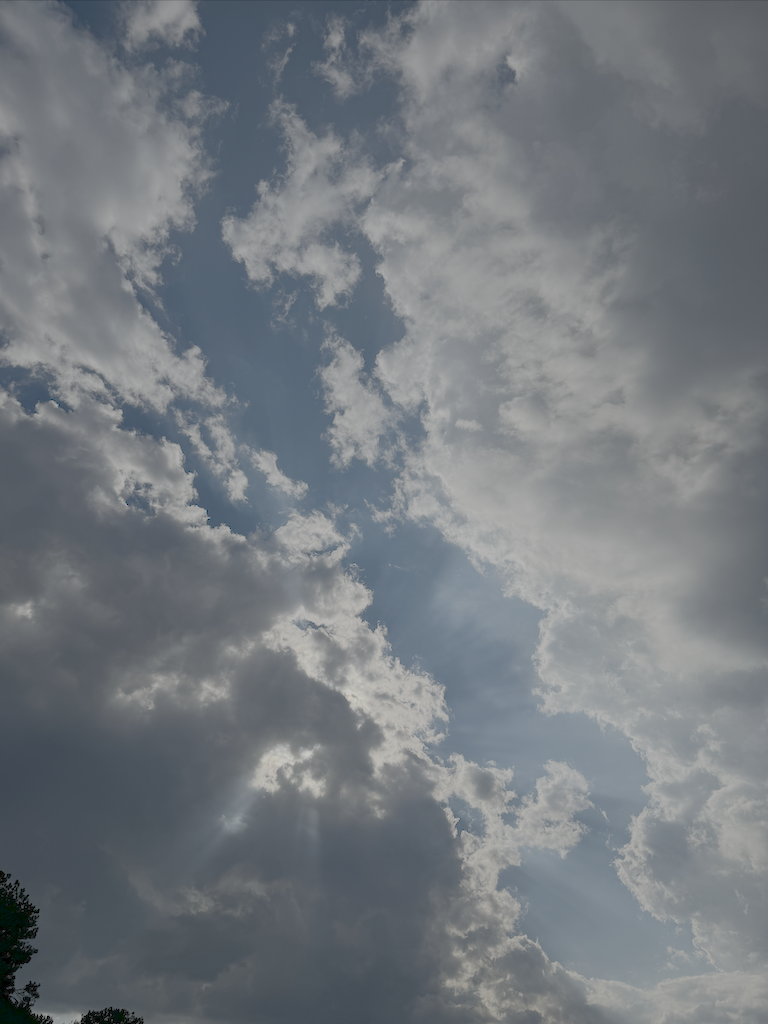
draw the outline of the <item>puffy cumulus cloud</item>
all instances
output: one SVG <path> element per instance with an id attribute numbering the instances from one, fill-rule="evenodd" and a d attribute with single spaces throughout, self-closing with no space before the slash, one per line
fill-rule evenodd
<path id="1" fill-rule="evenodd" d="M 19 728 L 3 747 L 4 772 L 23 762 L 26 784 L 13 792 L 11 817 L 23 817 L 31 799 L 36 807 L 32 833 L 4 837 L 4 858 L 24 866 L 25 882 L 44 906 L 47 941 L 42 954 L 48 1006 L 62 1010 L 115 1001 L 162 1011 L 238 1019 L 287 995 L 306 1008 L 316 999 L 365 999 L 363 980 L 373 975 L 395 1004 L 418 983 L 425 963 L 408 964 L 408 951 L 429 961 L 424 937 L 432 891 L 448 885 L 458 869 L 445 818 L 420 777 L 419 765 L 392 754 L 385 777 L 376 777 L 370 756 L 381 742 L 381 728 L 370 715 L 355 711 L 340 692 L 305 673 L 290 646 L 267 642 L 281 618 L 301 613 L 329 632 L 365 606 L 368 593 L 342 570 L 343 538 L 318 513 L 305 524 L 296 517 L 278 538 L 247 538 L 207 526 L 177 451 L 123 429 L 112 411 L 88 400 L 69 413 L 47 403 L 31 416 L 7 397 L 2 410 L 3 494 L 3 705 Z M 289 980 L 299 969 L 308 986 L 298 994 Z M 374 684 L 386 692 L 386 665 Z M 409 690 L 401 671 L 395 690 Z"/>
<path id="2" fill-rule="evenodd" d="M 589 788 L 586 779 L 577 771 L 563 762 L 550 761 L 545 765 L 546 775 L 536 781 L 536 795 L 519 798 L 508 788 L 513 776 L 512 769 L 500 769 L 492 764 L 481 767 L 458 754 L 451 754 L 447 772 L 439 773 L 438 792 L 445 802 L 449 821 L 460 832 L 468 868 L 467 883 L 494 894 L 500 873 L 507 867 L 521 864 L 521 848 L 554 849 L 564 857 L 579 841 L 588 828 L 573 816 L 593 806 L 587 796 Z M 480 828 L 462 827 L 462 807 L 471 808 L 474 816 L 480 815 Z M 514 825 L 504 819 L 513 814 L 515 818 Z"/>
<path id="3" fill-rule="evenodd" d="M 548 761 L 544 766 L 547 774 L 536 782 L 536 796 L 524 798 L 518 817 L 517 828 L 521 845 L 557 850 L 562 858 L 577 844 L 587 828 L 582 822 L 575 820 L 574 815 L 593 806 L 587 796 L 589 789 L 587 781 L 581 773 L 563 762 Z"/>
<path id="4" fill-rule="evenodd" d="M 243 262 L 249 279 L 256 284 L 271 284 L 278 273 L 308 277 L 312 283 L 318 308 L 333 306 L 352 291 L 360 275 L 360 263 L 357 256 L 329 237 L 330 227 L 352 220 L 355 210 L 370 197 L 380 177 L 359 154 L 350 154 L 340 138 L 332 131 L 320 138 L 313 134 L 291 106 L 277 100 L 273 107 L 273 115 L 285 138 L 288 164 L 284 180 L 275 184 L 264 181 L 258 184 L 259 198 L 247 217 L 239 218 L 230 213 L 222 222 L 223 236 L 235 259 Z"/>
<path id="5" fill-rule="evenodd" d="M 587 1009 L 583 979 L 566 974 L 558 963 L 551 963 L 538 944 L 521 933 L 521 904 L 508 890 L 499 888 L 499 875 L 505 868 L 522 864 L 522 848 L 557 849 L 562 857 L 577 843 L 587 828 L 573 816 L 591 806 L 586 779 L 564 763 L 548 762 L 545 776 L 536 781 L 536 795 L 519 799 L 509 787 L 513 772 L 490 764 L 482 767 L 455 753 L 436 775 L 436 794 L 444 801 L 446 814 L 459 843 L 463 871 L 459 892 L 446 909 L 446 930 L 450 940 L 450 967 L 444 974 L 444 984 L 465 1009 L 472 1005 L 487 1020 L 604 1020 L 601 1009 Z"/>
<path id="6" fill-rule="evenodd" d="M 305 497 L 309 486 L 303 481 L 293 481 L 282 472 L 277 466 L 277 456 L 272 452 L 264 450 L 250 451 L 250 459 L 255 468 L 264 474 L 269 485 L 297 499 Z"/>
<path id="7" fill-rule="evenodd" d="M 172 47 L 194 46 L 202 29 L 197 10 L 196 0 L 131 0 L 122 4 L 121 10 L 124 27 L 124 45 L 129 52 L 137 51 L 148 46 L 161 44 Z"/>
<path id="8" fill-rule="evenodd" d="M 201 351 L 192 347 L 181 355 L 139 303 L 136 289 L 152 289 L 159 283 L 158 268 L 169 251 L 169 231 L 194 226 L 193 199 L 211 177 L 199 136 L 202 122 L 216 108 L 188 86 L 184 65 L 170 64 L 162 74 L 150 66 L 123 67 L 86 33 L 73 31 L 66 8 L 43 2 L 38 4 L 6 4 L 0 13 L 2 56 L 0 63 L 0 259 L 4 268 L 0 284 L 0 326 L 4 337 L 3 362 L 55 374 L 60 392 L 73 402 L 79 389 L 161 409 L 178 396 L 218 406 L 224 397 L 205 375 Z"/>
<path id="9" fill-rule="evenodd" d="M 2 364 L 28 370 L 73 407 L 87 394 L 116 405 L 126 401 L 160 414 L 179 399 L 188 405 L 183 414 L 175 410 L 176 421 L 208 468 L 224 480 L 230 499 L 242 501 L 247 483 L 222 414 L 210 412 L 225 405 L 226 395 L 205 373 L 205 359 L 197 346 L 182 352 L 149 313 L 160 279 L 161 262 L 174 252 L 169 242 L 170 231 L 194 228 L 193 200 L 206 188 L 212 173 L 201 142 L 201 126 L 224 105 L 203 97 L 193 86 L 190 69 L 172 62 L 160 73 L 149 65 L 123 66 L 87 33 L 74 30 L 64 6 L 7 4 L 0 15 L 3 36 L 0 170 L 0 326 L 3 333 Z M 126 17 L 155 17 L 153 5 L 130 5 Z M 193 6 L 159 4 L 168 14 L 194 11 Z"/>
<path id="10" fill-rule="evenodd" d="M 348 466 L 356 457 L 373 466 L 382 455 L 382 439 L 396 424 L 398 416 L 391 406 L 386 404 L 374 382 L 364 374 L 364 359 L 345 339 L 332 334 L 326 340 L 323 346 L 331 360 L 318 371 L 324 390 L 326 411 L 334 416 L 327 435 L 333 451 L 333 462 L 340 467 Z"/>
<path id="11" fill-rule="evenodd" d="M 239 466 L 237 442 L 226 424 L 224 416 L 220 413 L 207 416 L 202 420 L 192 412 L 174 409 L 176 423 L 180 430 L 190 441 L 196 453 L 213 474 L 224 482 L 227 495 L 231 501 L 244 501 L 248 480 L 245 474 Z M 206 443 L 203 434 L 204 429 L 211 443 Z"/>
<path id="12" fill-rule="evenodd" d="M 584 712 L 625 732 L 648 766 L 648 802 L 617 862 L 619 874 L 643 906 L 659 918 L 692 923 L 696 943 L 718 970 L 763 971 L 768 955 L 765 872 L 766 744 L 765 518 L 766 352 L 762 334 L 765 257 L 759 221 L 766 153 L 765 10 L 759 5 L 616 4 L 607 13 L 593 5 L 424 4 L 362 37 L 373 64 L 400 84 L 403 162 L 390 166 L 357 221 L 379 256 L 378 272 L 406 331 L 403 340 L 380 352 L 373 378 L 384 394 L 363 402 L 358 363 L 349 352 L 343 387 L 330 380 L 331 441 L 341 461 L 376 452 L 371 410 L 388 398 L 396 416 L 418 416 L 424 439 L 403 453 L 392 513 L 433 524 L 477 562 L 502 568 L 509 591 L 544 611 L 537 660 L 546 712 Z M 680 1019 L 694 1019 L 716 982 L 692 980 L 676 988 Z M 751 996 L 724 982 L 721 1019 L 757 1020 Z"/>
<path id="13" fill-rule="evenodd" d="M 88 397 L 69 412 L 49 401 L 30 414 L 5 392 L 0 410 L 0 460 L 6 485 L 0 498 L 0 653 L 4 711 L 15 724 L 0 751 L 2 773 L 24 764 L 24 785 L 11 788 L 5 814 L 29 825 L 3 834 L 4 862 L 18 867 L 44 914 L 37 974 L 44 979 L 45 1009 L 64 1014 L 102 1003 L 124 1003 L 158 1019 L 359 1021 L 473 1021 L 535 1019 L 602 1021 L 588 1006 L 586 990 L 527 940 L 512 937 L 520 905 L 497 884 L 500 867 L 520 861 L 518 843 L 552 846 L 552 822 L 568 823 L 582 806 L 579 779 L 563 765 L 549 765 L 536 800 L 518 801 L 508 788 L 512 772 L 473 764 L 458 756 L 445 766 L 428 752 L 446 716 L 441 687 L 427 675 L 407 670 L 393 657 L 382 628 L 372 630 L 361 617 L 371 594 L 343 568 L 349 542 L 325 515 L 295 513 L 271 536 L 242 536 L 208 525 L 178 447 L 126 430 L 117 411 Z M 481 831 L 461 828 L 449 805 L 457 799 L 485 824 Z M 518 833 L 502 817 L 517 814 L 524 825 Z M 513 983 L 501 985 L 498 971 L 511 972 Z"/>

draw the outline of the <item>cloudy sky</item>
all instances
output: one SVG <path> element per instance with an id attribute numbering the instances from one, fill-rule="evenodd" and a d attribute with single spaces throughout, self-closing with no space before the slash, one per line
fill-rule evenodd
<path id="1" fill-rule="evenodd" d="M 39 1008 L 63 1024 L 87 1009 L 125 1005 L 155 1024 L 766 1024 L 768 942 L 768 643 L 766 245 L 768 138 L 768 4 L 743 2 L 200 2 L 45 2 L 0 5 L 0 591 L 3 814 L 0 867 L 19 878 L 40 910 L 39 952 L 24 975 L 42 982 Z"/>

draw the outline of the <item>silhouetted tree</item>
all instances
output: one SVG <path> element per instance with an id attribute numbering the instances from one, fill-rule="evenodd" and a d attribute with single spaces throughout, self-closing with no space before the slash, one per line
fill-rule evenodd
<path id="1" fill-rule="evenodd" d="M 25 891 L 17 881 L 12 882 L 10 874 L 0 871 L 0 997 L 8 1001 L 12 1000 L 15 992 L 15 976 L 20 967 L 25 965 L 37 951 L 29 941 L 37 935 L 37 919 L 39 912 L 32 904 Z M 35 984 L 30 982 L 28 995 L 30 1003 L 36 996 L 37 992 Z"/>
<path id="2" fill-rule="evenodd" d="M 38 997 L 39 985 L 31 981 L 19 991 L 15 986 L 15 977 L 17 970 L 29 962 L 36 950 L 29 941 L 37 935 L 38 909 L 32 905 L 24 889 L 5 872 L 0 871 L 0 1024 L 52 1024 L 52 1018 L 32 1012 L 31 1007 Z"/>
<path id="3" fill-rule="evenodd" d="M 53 1018 L 47 1015 L 34 1013 L 31 1009 L 19 1006 L 12 1002 L 4 1000 L 0 1000 L 0 1024 L 53 1024 Z"/>
<path id="4" fill-rule="evenodd" d="M 21 991 L 15 988 L 15 976 L 18 969 L 28 963 L 37 950 L 31 943 L 37 933 L 38 908 L 33 906 L 24 889 L 5 872 L 0 871 L 0 1024 L 54 1024 L 50 1016 L 34 1013 L 31 1008 L 39 993 L 39 984 L 30 981 Z M 109 1007 L 98 1011 L 89 1011 L 82 1016 L 79 1024 L 144 1024 L 144 1020 L 126 1009 Z"/>
<path id="5" fill-rule="evenodd" d="M 121 1009 L 109 1007 L 99 1011 L 90 1011 L 82 1016 L 79 1024 L 145 1024 L 142 1018 L 125 1009 Z"/>

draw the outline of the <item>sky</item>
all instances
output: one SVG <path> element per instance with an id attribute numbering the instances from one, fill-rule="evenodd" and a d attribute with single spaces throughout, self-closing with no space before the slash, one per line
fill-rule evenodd
<path id="1" fill-rule="evenodd" d="M 765 168 L 768 163 L 768 4 L 718 1 L 310 2 L 41 0 L 0 4 L 0 661 L 3 801 L 0 860 L 40 909 L 38 953 L 19 979 L 41 982 L 39 1010 L 66 1024 L 88 1009 L 122 1005 L 159 1024 L 767 1024 L 768 946 L 768 629 Z"/>

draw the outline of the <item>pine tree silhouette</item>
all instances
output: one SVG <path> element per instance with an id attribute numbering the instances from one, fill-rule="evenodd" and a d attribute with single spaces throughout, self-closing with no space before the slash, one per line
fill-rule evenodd
<path id="1" fill-rule="evenodd" d="M 37 922 L 39 911 L 32 903 L 18 881 L 13 881 L 8 873 L 0 871 L 0 1024 L 54 1024 L 50 1016 L 34 1013 L 31 1008 L 39 994 L 39 983 L 29 982 L 20 990 L 16 990 L 15 979 L 17 971 L 29 962 L 37 950 L 30 941 L 37 936 Z M 108 1007 L 98 1011 L 89 1011 L 82 1016 L 79 1024 L 144 1024 L 144 1019 L 125 1009 Z"/>

